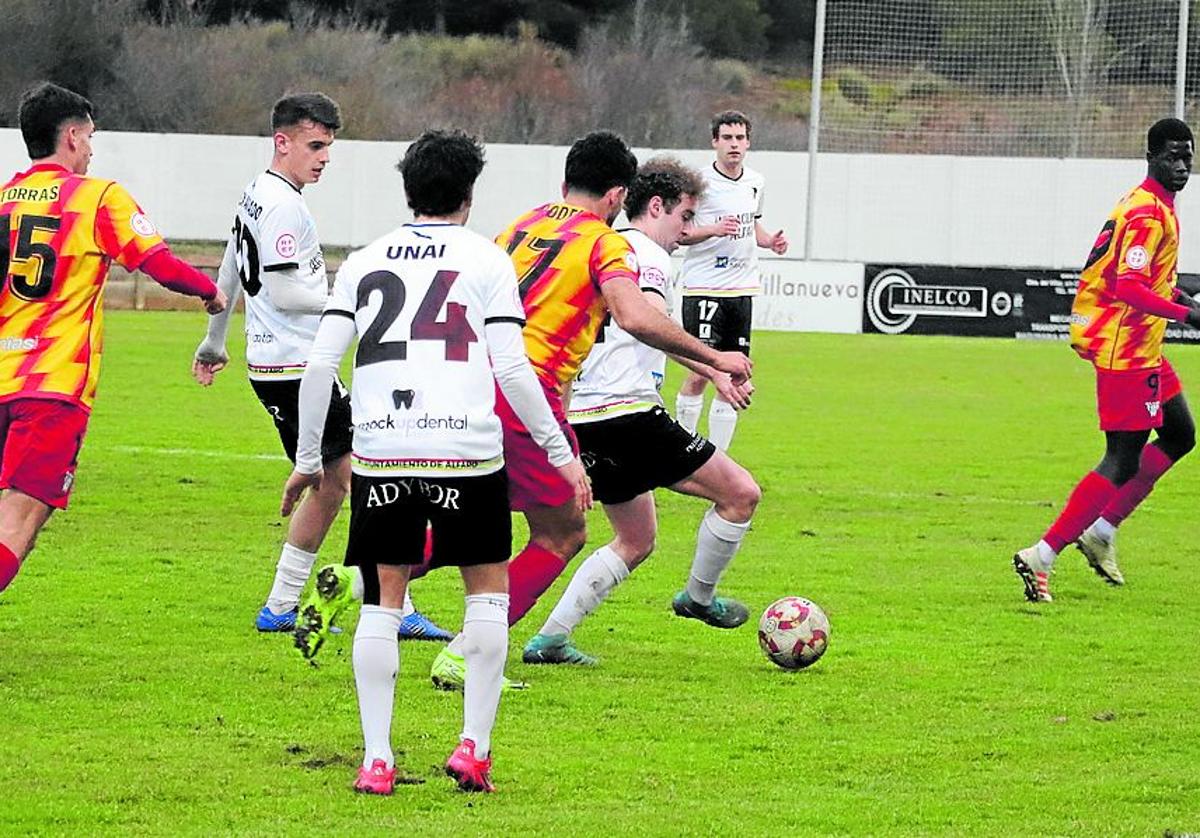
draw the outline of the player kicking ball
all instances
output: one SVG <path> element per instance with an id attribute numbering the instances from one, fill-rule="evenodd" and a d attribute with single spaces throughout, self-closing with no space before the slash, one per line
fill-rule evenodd
<path id="1" fill-rule="evenodd" d="M 361 569 L 365 593 L 353 645 L 352 659 L 365 747 L 354 790 L 374 794 L 393 793 L 395 770 L 390 731 L 399 658 L 397 635 L 411 567 L 422 563 L 428 525 L 433 528 L 433 564 L 459 566 L 466 591 L 462 643 L 466 664 L 462 737 L 444 767 L 462 790 L 491 792 L 491 741 L 508 647 L 508 559 L 513 541 L 501 427 L 495 408 L 496 386 L 571 490 L 580 513 L 592 504 L 587 475 L 554 417 L 524 351 L 522 328 L 525 320 L 512 263 L 498 246 L 462 226 L 469 215 L 474 184 L 484 165 L 482 146 L 464 133 L 429 131 L 409 147 L 400 165 L 406 197 L 415 219 L 349 256 L 339 272 L 299 388 L 300 415 L 296 467 L 285 487 L 281 511 L 289 513 L 305 489 L 318 490 L 322 482 L 322 438 L 337 368 L 357 336 L 351 398 L 354 423 L 350 523 L 346 563 Z"/>
<path id="2" fill-rule="evenodd" d="M 607 322 L 574 383 L 568 418 L 578 439 L 596 499 L 602 502 L 616 537 L 584 560 L 540 631 L 523 649 L 525 663 L 595 664 L 597 660 L 571 644 L 570 633 L 653 551 L 657 527 L 653 489 L 663 487 L 714 502 L 701 521 L 691 570 L 685 589 L 674 595 L 673 612 L 721 628 L 734 628 L 745 622 L 749 612 L 743 603 L 714 593 L 722 574 L 740 547 L 762 493 L 751 475 L 711 442 L 682 427 L 665 412 L 660 394 L 667 355 L 641 342 L 614 322 Z M 658 311 L 667 313 L 671 254 L 690 231 L 696 203 L 706 186 L 700 175 L 671 158 L 655 158 L 642 166 L 628 191 L 624 207 L 633 229 L 620 230 L 636 252 L 641 292 Z M 676 356 L 686 368 L 712 382 L 723 400 L 741 410 L 749 404 L 749 384 L 733 385 L 730 376 L 704 364 Z"/>
<path id="3" fill-rule="evenodd" d="M 1121 199 L 1102 229 L 1083 270 L 1071 314 L 1071 347 L 1095 366 L 1100 424 L 1107 440 L 1103 460 L 1074 488 L 1063 511 L 1038 543 L 1017 552 L 1012 562 L 1024 585 L 1026 598 L 1034 602 L 1052 602 L 1048 581 L 1056 557 L 1066 545 L 1075 542 L 1097 574 L 1113 586 L 1125 583 L 1116 561 L 1115 535 L 1117 528 L 1151 492 L 1157 480 L 1195 446 L 1195 424 L 1178 378 L 1161 350 L 1168 320 L 1200 327 L 1200 305 L 1176 286 L 1179 228 L 1173 200 L 1186 185 L 1193 165 L 1194 139 L 1188 125 L 1176 119 L 1162 119 L 1149 128 L 1147 143 L 1148 176 Z M 1155 442 L 1147 444 L 1151 429 L 1157 432 Z"/>
<path id="4" fill-rule="evenodd" d="M 210 318 L 207 334 L 194 355 L 192 374 L 206 388 L 229 362 L 226 346 L 229 318 L 240 292 L 245 291 L 247 368 L 252 389 L 274 423 L 287 457 L 294 462 L 298 419 L 298 388 L 329 292 L 325 263 L 316 226 L 301 190 L 320 181 L 342 119 L 337 103 L 321 93 L 298 93 L 281 98 L 272 107 L 273 155 L 270 165 L 246 186 L 236 205 L 232 229 L 219 272 L 218 285 L 233 301 L 223 313 Z M 299 600 L 317 559 L 317 554 L 349 491 L 352 426 L 348 392 L 337 379 L 330 386 L 330 405 L 322 453 L 323 467 L 328 476 L 319 489 L 310 492 L 291 519 L 267 599 L 254 621 L 259 632 L 300 632 L 297 645 L 310 658 L 328 635 L 337 612 L 362 594 L 362 583 L 354 569 L 329 564 L 318 572 L 314 590 L 304 604 L 305 617 L 298 630 Z M 451 635 L 435 625 L 406 601 L 401 637 L 446 641 Z"/>

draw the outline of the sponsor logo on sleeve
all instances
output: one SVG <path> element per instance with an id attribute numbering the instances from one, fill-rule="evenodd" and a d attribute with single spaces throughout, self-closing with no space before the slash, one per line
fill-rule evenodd
<path id="1" fill-rule="evenodd" d="M 642 285 L 658 290 L 664 290 L 667 286 L 667 281 L 666 277 L 660 269 L 653 267 L 648 267 L 642 271 L 640 276 Z"/>
<path id="2" fill-rule="evenodd" d="M 1128 249 L 1125 255 L 1125 261 L 1127 266 L 1132 270 L 1139 271 L 1145 268 L 1149 263 L 1149 256 L 1145 248 L 1140 245 L 1136 245 Z"/>
<path id="3" fill-rule="evenodd" d="M 277 239 L 275 243 L 275 250 L 280 257 L 287 258 L 291 258 L 295 256 L 297 249 L 297 244 L 295 236 L 290 233 L 283 233 Z"/>
<path id="4" fill-rule="evenodd" d="M 133 231 L 138 235 L 144 237 L 151 237 L 157 235 L 157 229 L 153 222 L 145 215 L 141 212 L 137 212 L 132 215 L 130 225 Z"/>

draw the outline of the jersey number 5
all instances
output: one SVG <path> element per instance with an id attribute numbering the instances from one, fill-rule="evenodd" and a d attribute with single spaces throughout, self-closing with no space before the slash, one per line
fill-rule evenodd
<path id="1" fill-rule="evenodd" d="M 9 235 L 11 216 L 0 216 L 0 269 L 3 273 L 1 279 L 10 279 L 12 292 L 18 297 L 31 301 L 46 297 L 51 291 L 56 265 L 56 252 L 48 241 L 33 241 L 35 232 L 54 234 L 60 229 L 61 219 L 56 217 L 33 215 L 25 215 L 20 217 L 15 247 L 10 248 Z M 9 270 L 16 263 L 24 263 L 37 258 L 36 272 L 26 270 L 19 272 Z"/>
<path id="2" fill-rule="evenodd" d="M 440 340 L 444 342 L 444 357 L 446 361 L 468 361 L 469 346 L 478 340 L 467 319 L 465 305 L 455 302 L 445 303 L 450 291 L 459 274 L 453 271 L 438 271 L 412 319 L 409 332 L 412 340 Z M 389 271 L 374 271 L 363 278 L 359 284 L 357 298 L 357 310 L 365 309 L 373 292 L 380 292 L 382 299 L 380 310 L 361 338 L 356 355 L 355 367 L 360 367 L 386 361 L 407 360 L 407 341 L 383 341 L 383 336 L 402 313 L 407 297 L 407 290 L 402 278 Z M 442 305 L 446 303 L 446 320 L 436 320 Z"/>

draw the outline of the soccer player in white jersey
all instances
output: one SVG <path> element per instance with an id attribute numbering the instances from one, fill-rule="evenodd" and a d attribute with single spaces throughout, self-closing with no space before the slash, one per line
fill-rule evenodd
<path id="1" fill-rule="evenodd" d="M 247 365 L 252 388 L 275 424 L 287 456 L 294 462 L 298 416 L 297 401 L 300 381 L 328 294 L 325 264 L 315 224 L 301 193 L 305 186 L 318 182 L 329 160 L 330 148 L 342 120 L 336 103 L 319 92 L 286 96 L 274 104 L 271 120 L 275 153 L 269 168 L 255 177 L 240 196 L 217 284 L 233 300 L 223 313 L 210 319 L 208 333 L 194 355 L 193 376 L 205 387 L 227 363 L 226 341 L 229 315 L 241 290 L 246 294 Z M 351 435 L 349 396 L 337 380 L 331 387 L 329 422 L 323 454 L 329 477 L 318 491 L 312 492 L 292 519 L 277 565 L 273 586 L 254 623 L 261 632 L 291 632 L 296 626 L 299 598 L 313 568 L 318 551 L 349 490 Z M 318 582 L 326 592 L 358 593 L 353 573 L 333 568 L 321 572 Z M 405 634 L 444 640 L 451 637 L 409 605 Z M 315 604 L 324 608 L 326 600 L 315 600 Z"/>
<path id="2" fill-rule="evenodd" d="M 492 791 L 490 746 L 508 645 L 508 563 L 512 536 L 500 421 L 495 414 L 495 385 L 571 487 L 581 511 L 592 504 L 585 470 L 558 425 L 525 354 L 521 329 L 525 320 L 514 267 L 504 250 L 465 227 L 475 181 L 484 164 L 482 146 L 462 132 L 429 131 L 410 146 L 400 164 L 406 197 L 416 219 L 350 255 L 339 272 L 300 386 L 300 428 L 295 470 L 285 488 L 282 511 L 287 512 L 304 488 L 319 490 L 322 483 L 322 438 L 337 368 L 357 335 L 358 341 L 352 387 L 353 438 L 350 534 L 345 562 L 361 568 L 365 591 L 352 657 L 365 745 L 364 759 L 354 786 L 360 792 L 390 794 L 395 776 L 390 730 L 399 660 L 397 630 L 411 566 L 422 562 L 427 524 L 433 528 L 433 564 L 460 566 L 466 592 L 463 638 L 467 663 L 462 738 L 445 766 L 463 791 Z"/>
<path id="3" fill-rule="evenodd" d="M 670 419 L 659 395 L 666 357 L 608 320 L 574 383 L 568 415 L 597 498 L 602 504 L 616 536 L 582 563 L 539 633 L 524 647 L 524 662 L 590 664 L 596 660 L 573 646 L 570 632 L 653 551 L 657 528 L 653 489 L 661 487 L 713 501 L 700 524 L 693 561 L 685 589 L 674 596 L 674 613 L 722 628 L 734 628 L 747 620 L 748 608 L 734 599 L 715 595 L 716 584 L 740 546 L 762 493 L 749 473 L 711 443 Z M 705 188 L 700 175 L 672 158 L 654 158 L 641 167 L 625 198 L 625 209 L 633 229 L 621 231 L 634 248 L 640 268 L 639 284 L 648 302 L 666 312 L 671 252 L 689 231 L 695 205 Z M 676 360 L 713 383 L 722 397 L 739 410 L 749 404 L 750 385 L 734 385 L 727 374 L 678 356 Z"/>
<path id="4" fill-rule="evenodd" d="M 690 245 L 685 255 L 680 280 L 683 324 L 687 331 L 715 349 L 750 353 L 752 302 L 760 287 L 758 248 L 767 248 L 780 256 L 788 250 L 788 242 L 782 230 L 770 234 L 760 221 L 764 194 L 764 177 L 743 164 L 750 145 L 751 121 L 740 111 L 726 111 L 713 116 L 711 127 L 715 161 L 704 173 L 706 188 L 696 210 L 696 223 L 682 243 Z M 692 370 L 686 377 L 676 397 L 676 418 L 688 431 L 697 429 L 708 379 Z M 722 450 L 729 449 L 738 418 L 734 407 L 718 392 L 713 398 L 708 417 L 708 438 Z"/>

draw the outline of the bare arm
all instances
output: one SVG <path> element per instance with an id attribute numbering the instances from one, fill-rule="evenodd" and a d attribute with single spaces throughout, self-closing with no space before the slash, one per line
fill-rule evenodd
<path id="1" fill-rule="evenodd" d="M 750 378 L 752 364 L 745 355 L 735 352 L 717 352 L 689 334 L 680 326 L 648 302 L 636 283 L 630 279 L 619 277 L 608 280 L 601 287 L 601 292 L 614 319 L 620 327 L 644 343 L 668 353 L 701 362 L 731 375 L 736 384 Z"/>
<path id="2" fill-rule="evenodd" d="M 755 230 L 756 242 L 759 247 L 769 249 L 778 255 L 782 255 L 786 253 L 788 249 L 789 243 L 782 230 L 771 233 L 763 226 L 761 222 L 755 221 Z"/>
<path id="3" fill-rule="evenodd" d="M 714 237 L 729 236 L 735 236 L 740 226 L 738 220 L 732 216 L 726 216 L 709 225 L 692 227 L 688 234 L 681 238 L 682 244 L 689 245 L 699 243 Z"/>

